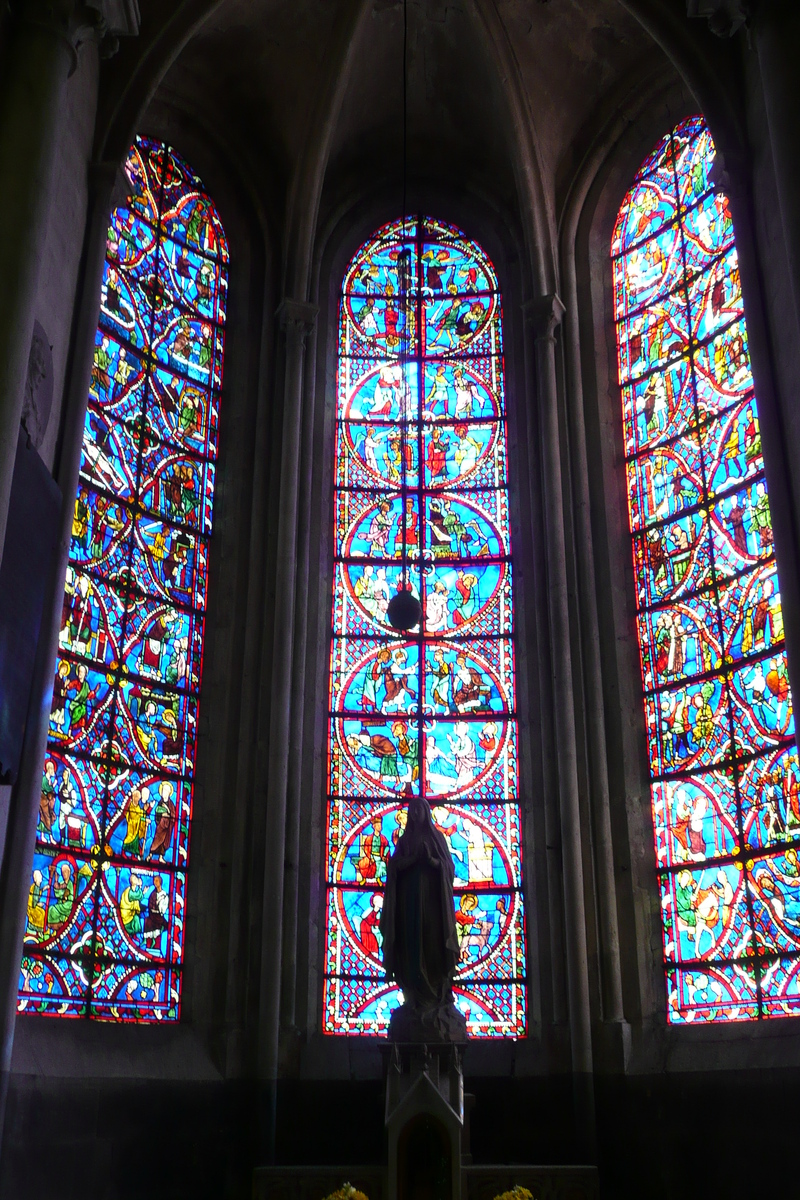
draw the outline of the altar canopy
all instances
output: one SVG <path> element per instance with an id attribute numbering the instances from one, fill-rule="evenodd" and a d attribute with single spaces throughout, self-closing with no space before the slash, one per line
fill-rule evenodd
<path id="1" fill-rule="evenodd" d="M 458 229 L 426 216 L 384 226 L 359 250 L 346 271 L 340 305 L 334 503 L 334 556 L 328 761 L 327 916 L 323 1026 L 326 1033 L 381 1035 L 403 997 L 384 979 L 379 925 L 388 859 L 403 829 L 406 796 L 425 796 L 453 857 L 460 958 L 454 992 L 471 1036 L 523 1036 L 526 1031 L 526 960 L 518 784 L 511 543 L 509 521 L 501 298 L 494 270 L 482 249 Z M 404 586 L 422 601 L 423 625 L 401 636 L 387 622 L 388 601 Z"/>

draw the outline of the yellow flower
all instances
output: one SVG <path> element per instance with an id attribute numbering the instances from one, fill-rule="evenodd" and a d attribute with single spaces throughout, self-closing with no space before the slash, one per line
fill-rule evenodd
<path id="1" fill-rule="evenodd" d="M 348 1183 L 344 1183 L 341 1188 L 338 1189 L 325 1198 L 325 1200 L 368 1200 L 368 1197 Z"/>
<path id="2" fill-rule="evenodd" d="M 527 1189 L 517 1184 L 512 1190 L 503 1193 L 495 1197 L 494 1200 L 534 1200 L 532 1193 Z"/>

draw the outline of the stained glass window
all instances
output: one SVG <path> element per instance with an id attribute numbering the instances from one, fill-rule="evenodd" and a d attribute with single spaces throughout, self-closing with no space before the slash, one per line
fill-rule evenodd
<path id="1" fill-rule="evenodd" d="M 715 146 L 701 117 L 691 117 L 662 140 L 644 163 L 620 211 L 613 238 L 614 295 L 641 660 L 667 987 L 669 1021 L 675 1023 L 766 1018 L 800 1013 L 800 777 L 771 519 L 732 221 L 727 199 L 710 180 Z"/>
<path id="2" fill-rule="evenodd" d="M 139 137 L 125 164 L 132 197 L 111 219 L 64 603 L 21 970 L 19 1009 L 26 1012 L 127 1021 L 176 1020 L 179 1015 L 185 920 L 185 900 L 212 511 L 227 283 L 227 245 L 218 215 L 196 175 L 169 146 Z"/>
<path id="3" fill-rule="evenodd" d="M 451 849 L 455 867 L 455 912 L 461 952 L 454 993 L 472 1036 L 522 1036 L 526 1030 L 525 952 L 515 701 L 511 545 L 509 527 L 501 299 L 494 270 L 482 249 L 454 227 L 424 217 L 386 225 L 358 252 L 346 272 L 340 306 L 334 509 L 335 554 L 330 679 L 327 852 L 327 922 L 323 1027 L 328 1034 L 382 1034 L 402 996 L 383 976 L 379 923 L 388 857 L 402 832 L 408 795 L 424 795 Z M 403 586 L 420 599 L 423 624 L 403 635 L 393 632 L 386 615 L 390 600 Z"/>

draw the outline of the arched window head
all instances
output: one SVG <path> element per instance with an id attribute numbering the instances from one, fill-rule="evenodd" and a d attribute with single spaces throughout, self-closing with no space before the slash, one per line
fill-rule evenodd
<path id="1" fill-rule="evenodd" d="M 637 609 L 669 1015 L 672 1023 L 766 1018 L 800 1013 L 800 779 L 771 519 L 732 221 L 726 197 L 710 182 L 715 146 L 702 117 L 691 117 L 663 138 L 644 164 L 620 211 L 613 238 L 614 293 Z"/>
<path id="2" fill-rule="evenodd" d="M 525 940 L 522 895 L 514 667 L 514 630 L 508 495 L 501 300 L 494 271 L 483 250 L 459 230 L 428 217 L 383 226 L 356 254 L 345 275 L 340 307 L 334 502 L 334 561 L 328 762 L 327 911 L 323 1028 L 328 1034 L 383 1034 L 402 995 L 383 975 L 380 923 L 387 860 L 404 828 L 406 799 L 410 794 L 424 795 L 448 841 L 455 867 L 455 908 L 461 953 L 454 994 L 472 1036 L 521 1036 L 526 1032 Z M 406 633 L 395 633 L 388 619 L 389 603 L 404 589 L 420 600 L 423 620 Z"/>
<path id="3" fill-rule="evenodd" d="M 67 579 L 21 970 L 19 1011 L 123 1021 L 175 1020 L 179 1017 L 185 922 L 185 900 L 214 484 L 227 280 L 227 245 L 218 215 L 197 177 L 169 146 L 139 137 L 125 164 L 132 195 L 111 219 Z"/>

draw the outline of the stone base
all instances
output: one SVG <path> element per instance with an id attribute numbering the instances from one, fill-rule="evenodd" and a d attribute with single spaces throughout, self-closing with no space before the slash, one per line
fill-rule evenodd
<path id="1" fill-rule="evenodd" d="M 391 1042 L 409 1044 L 461 1044 L 467 1041 L 466 1020 L 452 1001 L 432 1010 L 416 1010 L 404 1004 L 393 1012 L 389 1024 L 388 1037 Z"/>
<path id="2" fill-rule="evenodd" d="M 489 1200 L 518 1184 L 529 1189 L 536 1200 L 599 1200 L 599 1185 L 597 1168 L 588 1166 L 496 1166 L 465 1166 L 462 1172 L 462 1200 Z M 347 1181 L 367 1195 L 370 1200 L 384 1200 L 387 1195 L 384 1167 L 327 1166 L 323 1167 L 277 1167 L 257 1169 L 254 1174 L 253 1200 L 320 1200 Z"/>

